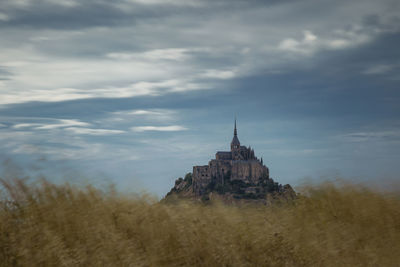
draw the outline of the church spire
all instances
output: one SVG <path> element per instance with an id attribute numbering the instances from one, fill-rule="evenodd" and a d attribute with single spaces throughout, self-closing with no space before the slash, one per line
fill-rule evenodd
<path id="1" fill-rule="evenodd" d="M 236 121 L 236 116 L 235 118 L 234 131 L 234 136 L 237 136 L 237 132 Z"/>
<path id="2" fill-rule="evenodd" d="M 240 142 L 237 136 L 237 135 L 236 118 L 235 116 L 234 134 L 231 144 L 231 151 L 237 150 L 238 152 L 240 149 Z"/>

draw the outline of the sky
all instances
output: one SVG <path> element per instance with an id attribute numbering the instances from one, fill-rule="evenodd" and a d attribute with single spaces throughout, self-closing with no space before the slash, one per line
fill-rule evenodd
<path id="1" fill-rule="evenodd" d="M 338 176 L 359 181 L 376 181 L 399 178 L 400 168 L 400 2 L 396 0 L 327 1 L 323 0 L 263 0 L 114 0 L 0 0 L 0 173 L 2 177 L 13 176 L 47 177 L 50 181 L 89 182 L 98 185 L 113 183 L 121 190 L 129 192 L 145 191 L 160 196 L 168 192 L 177 178 L 191 172 L 193 165 L 206 165 L 217 151 L 229 150 L 235 115 L 238 123 L 238 136 L 242 145 L 251 146 L 269 168 L 271 177 L 280 183 L 298 185 L 306 178 L 318 180 Z"/>

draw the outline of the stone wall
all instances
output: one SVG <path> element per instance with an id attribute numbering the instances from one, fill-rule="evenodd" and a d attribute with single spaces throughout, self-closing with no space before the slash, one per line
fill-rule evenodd
<path id="1" fill-rule="evenodd" d="M 217 152 L 216 155 L 216 159 L 219 160 L 231 160 L 232 158 L 232 153 L 230 152 Z"/>
<path id="2" fill-rule="evenodd" d="M 240 180 L 246 183 L 254 184 L 258 183 L 260 178 L 269 178 L 269 171 L 267 167 L 261 164 L 261 162 L 257 160 L 240 160 L 236 161 L 232 160 L 220 160 L 214 159 L 209 162 L 209 165 L 203 166 L 193 166 L 193 190 L 196 195 L 202 195 L 206 190 L 207 186 L 211 183 L 217 184 L 224 185 L 225 179 L 229 179 L 231 181 Z"/>
<path id="3" fill-rule="evenodd" d="M 204 193 L 204 191 L 207 186 L 207 185 L 211 183 L 210 167 L 207 165 L 203 166 L 194 166 L 193 169 L 193 189 L 196 195 L 200 195 Z"/>
<path id="4" fill-rule="evenodd" d="M 247 183 L 257 183 L 259 179 L 259 178 L 264 177 L 268 178 L 269 176 L 268 168 L 264 166 L 257 160 L 250 160 L 248 161 L 233 161 L 232 163 L 231 180 L 241 180 Z"/>
<path id="5" fill-rule="evenodd" d="M 213 178 L 217 184 L 219 184 L 223 185 L 224 183 L 224 178 L 229 175 L 230 175 L 231 171 L 231 161 L 229 160 L 211 160 L 209 163 L 210 170 L 210 174 Z"/>

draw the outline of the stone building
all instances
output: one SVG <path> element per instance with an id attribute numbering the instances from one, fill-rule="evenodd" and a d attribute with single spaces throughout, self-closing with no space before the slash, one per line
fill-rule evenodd
<path id="1" fill-rule="evenodd" d="M 210 160 L 207 166 L 194 166 L 192 179 L 193 185 L 193 190 L 196 195 L 202 195 L 210 184 L 214 186 L 219 185 L 224 187 L 224 183 L 240 180 L 245 183 L 250 185 L 252 184 L 256 184 L 262 179 L 269 179 L 269 170 L 263 163 L 263 159 L 259 160 L 255 155 L 254 150 L 249 147 L 241 146 L 237 133 L 236 121 L 235 119 L 234 134 L 231 144 L 231 151 L 220 151 L 216 153 L 215 159 Z"/>

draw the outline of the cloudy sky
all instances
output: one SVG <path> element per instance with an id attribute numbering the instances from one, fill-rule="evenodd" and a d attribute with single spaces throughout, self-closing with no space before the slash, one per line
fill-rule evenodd
<path id="1" fill-rule="evenodd" d="M 98 183 L 116 183 L 119 188 L 130 191 L 146 190 L 161 196 L 169 190 L 176 178 L 190 171 L 193 165 L 204 165 L 219 150 L 227 150 L 232 137 L 234 115 L 238 117 L 238 134 L 242 144 L 252 146 L 270 169 L 271 176 L 281 183 L 299 184 L 305 176 L 317 179 L 338 175 L 360 180 L 371 180 L 400 177 L 400 2 L 396 0 L 325 1 L 317 0 L 290 1 L 212 0 L 0 0 L 0 173 L 4 176 L 14 173 L 35 176 L 44 175 L 54 180 L 87 181 Z"/>

